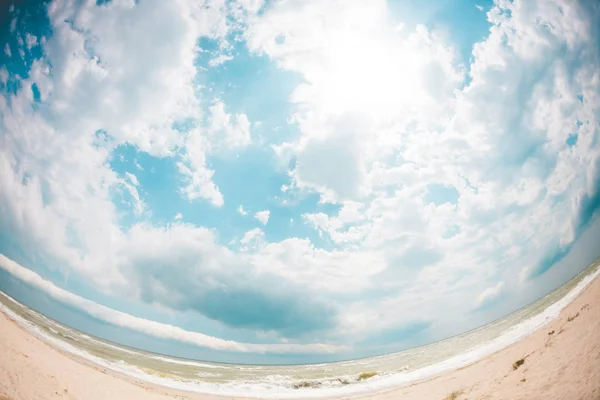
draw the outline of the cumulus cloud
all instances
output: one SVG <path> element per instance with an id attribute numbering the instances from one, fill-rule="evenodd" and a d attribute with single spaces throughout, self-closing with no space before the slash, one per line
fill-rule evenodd
<path id="1" fill-rule="evenodd" d="M 216 67 L 223 64 L 228 61 L 233 59 L 233 56 L 226 54 L 221 54 L 217 56 L 210 59 L 209 64 L 212 67 Z"/>
<path id="2" fill-rule="evenodd" d="M 124 276 L 124 286 L 114 283 L 115 290 L 126 292 L 149 303 L 156 302 L 178 310 L 192 310 L 234 328 L 242 328 L 277 332 L 287 336 L 300 336 L 329 329 L 335 324 L 336 307 L 325 296 L 293 279 L 281 280 L 277 271 L 265 268 L 261 265 L 256 265 L 250 255 L 236 253 L 218 244 L 214 232 L 208 229 L 180 223 L 163 228 L 154 227 L 138 223 L 130 229 L 118 254 L 118 269 Z M 308 302 L 302 294 L 309 290 L 314 294 Z M 260 231 L 255 231 L 249 235 L 260 240 Z M 153 243 L 152 248 L 148 248 L 148 243 Z"/>
<path id="3" fill-rule="evenodd" d="M 243 251 L 251 251 L 256 249 L 261 246 L 265 243 L 265 236 L 263 231 L 259 228 L 254 228 L 253 230 L 247 231 L 239 241 L 240 245 L 241 245 L 240 250 Z"/>
<path id="4" fill-rule="evenodd" d="M 201 198 L 208 199 L 213 205 L 221 207 L 225 202 L 220 191 L 212 181 L 213 171 L 207 167 L 207 156 L 214 152 L 222 152 L 247 146 L 251 143 L 250 122 L 245 114 L 237 114 L 233 116 L 225 111 L 225 107 L 223 101 L 217 100 L 209 109 L 209 115 L 207 127 L 194 129 L 189 131 L 185 142 L 185 153 L 183 157 L 183 161 L 178 163 L 179 172 L 184 176 L 185 185 L 182 189 L 182 193 L 190 200 Z"/>
<path id="5" fill-rule="evenodd" d="M 484 307 L 488 306 L 496 301 L 504 294 L 505 290 L 505 283 L 502 281 L 493 286 L 488 288 L 483 291 L 478 297 L 476 303 L 476 307 L 480 309 Z"/>
<path id="6" fill-rule="evenodd" d="M 21 246 L 44 256 L 67 274 L 71 269 L 81 274 L 103 291 L 123 284 L 123 274 L 113 261 L 127 235 L 120 228 L 119 200 L 131 205 L 132 213 L 140 217 L 145 209 L 136 177 L 128 173 L 123 180 L 110 168 L 109 161 L 115 149 L 127 145 L 157 158 L 168 157 L 181 158 L 182 181 L 188 181 L 181 191 L 189 199 L 205 198 L 217 206 L 223 204 L 223 196 L 211 180 L 212 171 L 206 167 L 205 132 L 172 128 L 180 120 L 201 122 L 200 103 L 194 91 L 196 40 L 201 36 L 218 38 L 226 34 L 225 15 L 218 3 L 206 8 L 184 2 L 167 4 L 161 2 L 140 4 L 124 1 L 111 2 L 99 7 L 93 2 L 54 1 L 48 5 L 47 12 L 53 34 L 42 44 L 43 58 L 31 61 L 29 78 L 21 80 L 21 87 L 9 102 L 2 102 L 1 174 L 2 230 L 10 231 L 21 242 Z M 46 112 L 36 112 L 31 87 L 34 83 L 39 91 L 39 100 Z"/>
<path id="7" fill-rule="evenodd" d="M 196 130 L 189 134 L 186 144 L 186 152 L 182 161 L 177 163 L 178 170 L 182 176 L 182 180 L 185 184 L 181 189 L 181 193 L 190 201 L 202 198 L 210 201 L 214 206 L 221 207 L 224 203 L 224 199 L 222 194 L 219 189 L 212 180 L 214 171 L 208 168 L 206 164 L 206 159 L 209 146 L 208 146 L 206 138 L 202 136 L 198 130 Z"/>
<path id="8" fill-rule="evenodd" d="M 158 338 L 174 340 L 197 346 L 226 351 L 260 353 L 293 353 L 297 354 L 308 353 L 332 353 L 347 349 L 342 346 L 335 346 L 324 344 L 259 344 L 243 343 L 230 340 L 226 340 L 183 329 L 172 325 L 157 322 L 133 316 L 96 303 L 69 292 L 44 279 L 34 272 L 20 265 L 0 254 L 0 267 L 17 278 L 50 296 L 56 300 L 85 312 L 92 316 L 110 324 L 134 330 Z"/>
<path id="9" fill-rule="evenodd" d="M 208 133 L 214 141 L 224 148 L 229 149 L 239 147 L 243 147 L 249 145 L 251 141 L 250 134 L 250 124 L 246 114 L 237 114 L 233 116 L 230 114 L 226 113 L 224 103 L 218 99 L 210 108 L 210 120 L 208 129 Z"/>
<path id="10" fill-rule="evenodd" d="M 261 210 L 263 211 L 256 212 L 255 215 L 255 219 L 257 219 L 261 224 L 265 225 L 268 223 L 270 215 L 270 211 L 268 210 Z"/>
<path id="11" fill-rule="evenodd" d="M 577 224 L 582 188 L 592 188 L 599 176 L 588 167 L 597 164 L 598 151 L 592 143 L 598 135 L 597 121 L 594 114 L 598 108 L 597 35 L 590 16 L 598 17 L 598 7 L 566 2 L 500 2 L 488 14 L 492 26 L 487 37 L 474 45 L 472 62 L 466 67 L 457 62 L 452 47 L 422 25 L 413 32 L 393 33 L 384 1 L 365 4 L 327 2 L 319 5 L 292 1 L 275 5 L 258 17 L 246 32 L 250 49 L 270 56 L 282 68 L 300 73 L 305 79 L 292 95 L 301 134 L 297 140 L 278 147 L 278 154 L 294 162 L 290 171 L 292 188 L 318 193 L 322 201 L 343 204 L 351 200 L 361 204 L 364 220 L 341 222 L 341 214 L 305 213 L 304 220 L 339 246 L 349 250 L 358 246 L 384 253 L 389 274 L 383 284 L 405 289 L 391 304 L 405 308 L 408 282 L 421 290 L 447 282 L 448 291 L 441 291 L 431 303 L 441 304 L 442 298 L 457 297 L 482 285 L 500 265 L 509 266 L 503 274 L 515 277 L 522 269 L 544 261 L 544 254 L 552 253 L 558 242 L 570 243 L 577 238 L 573 224 Z M 380 55 L 359 45 L 369 37 L 381 47 L 392 46 L 401 54 L 411 54 L 411 63 L 394 71 L 415 81 L 386 80 L 384 85 L 371 76 L 387 73 L 371 65 Z M 431 187 L 450 188 L 458 192 L 450 201 L 432 197 Z M 430 249 L 418 256 L 422 267 L 410 270 L 409 255 L 417 249 Z M 331 77 L 338 65 L 354 65 L 350 75 Z M 570 132 L 582 132 L 584 140 L 572 147 L 566 144 Z M 303 19 L 318 18 L 324 22 L 315 30 L 302 24 Z M 362 124 L 348 123 L 350 129 L 339 128 L 359 115 Z M 393 110 L 378 106 L 382 100 L 394 105 Z M 352 42 L 352 54 L 344 53 L 345 44 Z M 404 100 L 405 93 L 422 93 Z M 389 65 L 394 65 L 393 57 L 385 58 Z"/>
<path id="12" fill-rule="evenodd" d="M 388 158 L 404 139 L 402 130 L 410 126 L 412 131 L 421 130 L 411 126 L 417 123 L 427 128 L 450 116 L 448 108 L 452 101 L 453 92 L 462 82 L 462 67 L 455 64 L 453 50 L 421 25 L 408 37 L 399 33 L 390 19 L 386 3 L 382 1 L 366 3 L 332 1 L 323 3 L 309 2 L 286 2 L 270 8 L 248 28 L 247 36 L 249 49 L 267 54 L 283 68 L 299 73 L 307 80 L 298 86 L 292 95 L 292 101 L 299 106 L 296 115 L 302 134 L 298 141 L 289 144 L 288 151 L 296 156 L 296 166 L 292 172 L 296 186 L 320 192 L 327 202 L 354 199 L 358 196 L 369 194 L 368 173 L 379 157 Z M 301 21 L 315 19 L 323 19 L 323 28 L 311 29 Z"/>
<path id="13" fill-rule="evenodd" d="M 312 189 L 321 193 L 323 197 L 331 201 L 340 200 L 353 200 L 361 197 L 366 172 L 362 162 L 361 149 L 365 132 L 359 132 L 362 124 L 354 119 L 350 118 L 333 125 L 331 136 L 321 137 L 310 137 L 300 144 L 296 152 L 296 165 L 292 173 L 295 180 L 296 187 Z"/>

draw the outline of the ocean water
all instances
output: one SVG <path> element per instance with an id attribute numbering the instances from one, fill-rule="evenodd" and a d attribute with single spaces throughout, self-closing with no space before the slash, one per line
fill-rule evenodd
<path id="1" fill-rule="evenodd" d="M 430 378 L 441 373 L 467 365 L 512 344 L 545 325 L 554 318 L 595 278 L 600 274 L 600 261 L 596 261 L 579 275 L 553 292 L 526 307 L 487 325 L 455 337 L 424 346 L 386 355 L 342 362 L 305 365 L 273 366 L 224 364 L 189 360 L 151 353 L 126 347 L 87 335 L 79 331 L 61 324 L 38 313 L 0 292 L 0 310 L 34 334 L 50 344 L 64 351 L 97 364 L 101 367 L 164 386 L 196 392 L 227 396 L 250 396 L 266 398 L 308 398 L 348 396 L 382 390 Z M 372 371 L 378 373 L 368 379 L 359 379 L 360 373 Z"/>

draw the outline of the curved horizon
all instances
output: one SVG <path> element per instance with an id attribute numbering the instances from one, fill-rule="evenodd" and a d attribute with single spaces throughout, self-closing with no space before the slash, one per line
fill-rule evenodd
<path id="1" fill-rule="evenodd" d="M 379 356 L 434 343 L 478 329 L 528 306 L 566 283 L 600 257 L 600 24 L 600 5 L 592 2 L 557 0 L 471 1 L 345 0 L 211 0 L 197 1 L 120 0 L 54 0 L 0 5 L 0 290 L 25 305 L 65 325 L 115 343 L 169 356 L 190 355 L 189 359 L 232 364 L 271 365 L 320 364 Z"/>
<path id="2" fill-rule="evenodd" d="M 236 363 L 221 361 L 214 361 L 206 359 L 189 358 L 184 356 L 158 352 L 131 345 L 124 344 L 117 340 L 113 341 L 108 338 L 96 336 L 89 332 L 84 332 L 74 327 L 64 323 L 62 325 L 80 332 L 90 335 L 95 338 L 110 344 L 115 344 L 131 350 L 146 352 L 150 354 L 169 357 L 182 360 L 196 362 L 226 365 L 259 366 L 267 366 L 271 367 L 280 366 L 300 366 L 304 365 L 308 366 L 312 366 L 359 361 L 371 358 L 376 358 L 403 352 L 409 350 L 417 349 L 433 345 L 451 339 L 467 335 L 495 324 L 526 309 L 557 292 L 564 288 L 564 285 L 552 289 L 542 297 L 520 308 L 487 323 L 449 337 L 443 338 L 436 341 L 409 348 L 402 349 L 392 352 L 378 354 L 374 354 L 357 358 L 352 358 L 321 362 L 276 364 L 269 363 L 265 364 L 247 363 L 240 362 Z M 590 268 L 597 268 L 600 258 L 591 263 L 589 267 L 579 273 L 574 277 L 568 283 L 578 280 L 577 278 L 584 277 Z M 5 257 L 0 253 L 0 268 L 9 271 L 4 267 Z M 8 296 L 9 300 L 17 301 L 6 293 L 0 292 L 0 295 Z M 40 314 L 47 318 L 59 323 L 46 315 Z M 10 272 L 13 276 L 18 277 L 18 272 L 16 275 Z M 558 301 L 562 297 L 556 297 Z M 36 309 L 32 311 L 39 312 Z"/>

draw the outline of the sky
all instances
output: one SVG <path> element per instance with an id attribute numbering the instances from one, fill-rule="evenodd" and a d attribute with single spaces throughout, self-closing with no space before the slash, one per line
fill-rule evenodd
<path id="1" fill-rule="evenodd" d="M 25 304 L 61 322 L 103 338 L 157 352 L 212 361 L 250 363 L 294 363 L 332 361 L 391 352 L 436 341 L 488 323 L 530 303 L 567 281 L 600 256 L 600 57 L 600 6 L 597 2 L 564 0 L 427 1 L 339 0 L 110 0 L 56 0 L 0 4 L 0 289 Z"/>

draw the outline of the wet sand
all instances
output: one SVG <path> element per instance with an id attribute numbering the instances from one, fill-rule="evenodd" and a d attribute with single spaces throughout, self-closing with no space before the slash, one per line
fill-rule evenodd
<path id="1" fill-rule="evenodd" d="M 554 321 L 516 343 L 473 364 L 426 381 L 381 392 L 353 397 L 354 399 L 385 400 L 491 400 L 495 399 L 600 400 L 600 278 L 596 278 Z M 175 399 L 218 399 L 216 396 L 194 394 L 161 387 L 111 372 L 56 349 L 26 331 L 4 314 L 0 312 L 0 400 L 67 399 L 95 400 L 138 399 L 158 400 Z M 524 360 L 520 366 L 514 364 L 519 360 Z"/>

